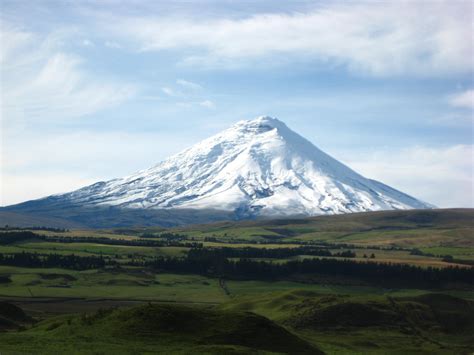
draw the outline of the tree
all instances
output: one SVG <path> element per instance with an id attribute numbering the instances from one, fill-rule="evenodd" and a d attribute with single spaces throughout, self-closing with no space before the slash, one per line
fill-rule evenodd
<path id="1" fill-rule="evenodd" d="M 452 262 L 454 261 L 454 257 L 451 255 L 445 255 L 442 260 L 442 261 L 447 262 Z"/>

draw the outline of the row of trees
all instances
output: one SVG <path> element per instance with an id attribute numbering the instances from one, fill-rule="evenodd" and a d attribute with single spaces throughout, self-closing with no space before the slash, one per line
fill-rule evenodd
<path id="1" fill-rule="evenodd" d="M 18 231 L 25 230 L 37 230 L 55 232 L 68 232 L 69 230 L 70 229 L 63 228 L 59 228 L 42 226 L 22 227 L 18 227 L 6 225 L 4 227 L 0 227 L 0 230 L 10 231 L 11 230 L 20 230 Z"/>
<path id="2" fill-rule="evenodd" d="M 306 246 L 308 247 L 282 248 L 255 248 L 251 247 L 239 248 L 224 247 L 220 248 L 193 248 L 188 253 L 189 258 L 251 258 L 275 258 L 280 259 L 292 257 L 300 255 L 306 255 L 328 257 L 340 257 L 353 258 L 357 255 L 353 251 L 349 250 L 340 252 L 332 253 L 329 249 L 317 248 Z"/>
<path id="3" fill-rule="evenodd" d="M 93 269 L 97 269 L 105 267 L 108 264 L 115 264 L 112 259 L 101 256 L 77 256 L 73 254 L 69 255 L 51 254 L 40 254 L 36 253 L 22 252 L 23 253 L 7 254 L 0 254 L 0 265 L 5 265 L 21 267 L 40 268 L 59 268 L 80 270 Z"/>
<path id="4" fill-rule="evenodd" d="M 309 275 L 340 278 L 340 277 L 367 281 L 390 287 L 422 287 L 439 287 L 444 285 L 461 284 L 474 285 L 474 268 L 449 267 L 440 269 L 431 267 L 425 268 L 403 264 L 385 264 L 369 262 L 355 262 L 348 259 L 343 260 L 326 258 L 318 259 L 308 259 L 278 263 L 256 261 L 244 258 L 237 260 L 230 260 L 222 255 L 199 255 L 194 252 L 184 258 L 157 257 L 150 259 L 134 260 L 120 265 L 126 266 L 138 266 L 159 271 L 198 274 L 235 279 L 259 279 L 274 280 L 283 279 L 294 276 Z M 22 252 L 14 254 L 0 254 L 0 265 L 40 268 L 60 268 L 81 270 L 103 268 L 107 266 L 117 267 L 119 264 L 112 257 L 94 256 L 84 256 L 52 254 L 42 254 Z"/>
<path id="5" fill-rule="evenodd" d="M 196 255 L 191 255 L 186 258 L 156 258 L 136 264 L 158 270 L 174 272 L 193 273 L 235 279 L 269 279 L 274 280 L 301 275 L 316 275 L 334 277 L 340 277 L 363 280 L 382 285 L 405 287 L 419 286 L 438 287 L 449 284 L 458 283 L 474 285 L 474 268 L 465 268 L 453 267 L 443 268 L 421 267 L 403 264 L 386 264 L 370 262 L 355 262 L 347 259 L 343 260 L 333 259 L 307 259 L 282 263 L 274 263 L 247 259 L 231 260 L 221 256 L 205 257 L 196 257 Z"/>
<path id="6" fill-rule="evenodd" d="M 237 239 L 232 237 L 230 238 L 220 238 L 213 236 L 209 237 L 204 237 L 204 242 L 211 242 L 227 244 L 255 244 L 262 245 L 269 244 L 292 245 L 297 244 L 303 246 L 310 246 L 318 248 L 345 249 L 372 249 L 379 250 L 402 251 L 411 251 L 412 249 L 394 246 L 382 246 L 362 245 L 343 243 L 337 243 L 315 240 L 297 240 L 293 239 L 284 241 L 276 238 L 267 240 Z M 190 239 L 195 240 L 192 236 Z"/>
<path id="7" fill-rule="evenodd" d="M 48 236 L 42 235 L 28 231 L 13 231 L 9 232 L 0 233 L 0 245 L 12 244 L 28 240 L 33 240 L 53 242 L 64 243 L 96 243 L 106 245 L 142 246 L 155 247 L 177 246 L 182 247 L 195 248 L 202 247 L 202 243 L 192 242 L 182 242 L 170 240 L 161 240 L 139 239 L 130 240 L 122 239 L 114 239 L 103 237 L 80 237 Z"/>
<path id="8" fill-rule="evenodd" d="M 35 233 L 28 231 L 11 231 L 13 232 L 8 232 L 0 233 L 0 245 L 4 245 L 16 243 L 21 242 L 27 240 L 44 240 L 46 236 L 39 235 Z"/>
<path id="9" fill-rule="evenodd" d="M 140 235 L 141 238 L 157 238 L 169 240 L 174 240 L 179 241 L 186 240 L 187 236 L 182 234 L 169 232 L 162 232 L 157 234 L 145 232 Z"/>

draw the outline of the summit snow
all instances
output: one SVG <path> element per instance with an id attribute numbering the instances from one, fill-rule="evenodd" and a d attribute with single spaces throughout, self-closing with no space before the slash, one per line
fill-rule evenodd
<path id="1" fill-rule="evenodd" d="M 211 209 L 233 211 L 242 216 L 314 215 L 397 209 L 428 208 L 432 206 L 377 181 L 365 178 L 320 150 L 310 142 L 288 128 L 283 122 L 271 117 L 260 117 L 253 120 L 239 122 L 228 129 L 193 146 L 148 169 L 126 177 L 98 183 L 69 193 L 54 196 L 56 200 L 84 206 L 114 206 L 126 208 L 153 209 Z"/>

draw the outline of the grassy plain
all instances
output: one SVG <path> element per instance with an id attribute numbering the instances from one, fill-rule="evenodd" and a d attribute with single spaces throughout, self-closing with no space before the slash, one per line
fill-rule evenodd
<path id="1" fill-rule="evenodd" d="M 36 323 L 10 319 L 0 313 L 0 350 L 1 354 L 34 353 L 150 353 L 158 351 L 169 353 L 278 353 L 292 352 L 283 345 L 272 344 L 272 339 L 282 338 L 301 352 L 316 353 L 319 349 L 329 354 L 430 353 L 440 354 L 467 353 L 474 351 L 473 326 L 473 287 L 433 289 L 388 287 L 347 279 L 302 276 L 275 281 L 256 279 L 240 279 L 224 280 L 203 275 L 154 271 L 124 263 L 134 260 L 149 260 L 155 257 L 185 257 L 191 247 L 185 243 L 201 243 L 203 248 L 298 248 L 309 245 L 326 249 L 334 253 L 351 249 L 355 254 L 353 261 L 387 263 L 397 263 L 440 268 L 455 266 L 470 268 L 474 259 L 474 214 L 472 210 L 386 212 L 272 221 L 227 222 L 166 229 L 159 227 L 95 230 L 76 230 L 57 232 L 32 230 L 36 233 L 55 238 L 44 240 L 21 240 L 0 245 L 0 254 L 10 255 L 26 252 L 30 253 L 106 257 L 124 266 L 84 270 L 56 268 L 34 268 L 0 265 L 0 299 L 23 309 Z M 165 246 L 116 245 L 109 241 L 149 241 L 164 242 Z M 267 261 L 282 263 L 292 260 L 318 257 L 304 254 Z M 257 339 L 254 334 L 260 326 L 268 330 L 269 338 Z M 196 317 L 203 320 L 202 331 L 197 333 L 188 331 L 197 327 Z M 165 319 L 175 322 L 175 328 L 165 328 Z M 453 320 L 462 321 L 459 327 L 453 326 Z M 110 307 L 120 307 L 112 311 L 102 311 Z M 68 243 L 59 238 L 72 238 Z M 20 326 L 27 330 L 13 331 Z"/>

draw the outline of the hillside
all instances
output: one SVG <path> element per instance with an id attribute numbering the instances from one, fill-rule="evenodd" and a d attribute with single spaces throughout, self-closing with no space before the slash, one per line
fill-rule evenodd
<path id="1" fill-rule="evenodd" d="M 271 353 L 323 354 L 318 349 L 302 339 L 266 318 L 249 312 L 231 311 L 220 311 L 202 308 L 172 305 L 149 304 L 130 308 L 100 310 L 80 316 L 74 315 L 58 317 L 39 323 L 27 331 L 15 333 L 0 334 L 1 350 L 6 351 L 46 354 L 61 352 L 83 353 L 145 353 L 149 352 L 176 353 L 248 354 L 250 352 Z"/>
<path id="2" fill-rule="evenodd" d="M 406 297 L 393 297 L 362 294 L 358 295 L 332 295 L 296 290 L 288 292 L 271 293 L 238 298 L 221 306 L 221 309 L 230 310 L 251 311 L 265 316 L 289 328 L 306 338 L 318 343 L 323 351 L 330 353 L 413 353 L 432 354 L 469 353 L 474 343 L 474 302 L 440 294 L 428 294 Z"/>
<path id="3" fill-rule="evenodd" d="M 137 209 L 110 207 L 84 207 L 68 204 L 50 204 L 48 200 L 41 200 L 6 208 L 0 208 L 0 226 L 8 225 L 21 227 L 44 226 L 60 228 L 83 229 L 147 226 L 155 226 L 168 227 L 188 225 L 199 223 L 210 223 L 218 221 L 235 220 L 236 216 L 232 213 L 216 210 L 189 210 L 183 209 L 177 210 L 155 209 Z"/>
<path id="4" fill-rule="evenodd" d="M 194 235 L 211 235 L 219 239 L 225 240 L 240 239 L 281 242 L 296 241 L 318 241 L 332 243 L 343 243 L 363 245 L 395 246 L 406 247 L 421 247 L 425 248 L 438 246 L 451 247 L 474 247 L 474 209 L 434 209 L 426 210 L 386 211 L 346 214 L 342 215 L 309 217 L 310 218 L 265 220 L 230 222 L 223 222 L 205 225 L 197 225 L 184 228 L 176 228 L 177 231 Z"/>
<path id="5" fill-rule="evenodd" d="M 256 293 L 235 297 L 217 306 L 189 306 L 147 302 L 137 306 L 105 308 L 74 314 L 55 315 L 19 331 L 0 332 L 0 340 L 2 352 L 47 354 L 61 352 L 85 352 L 95 354 L 116 352 L 123 353 L 144 353 L 151 352 L 213 354 L 283 353 L 312 354 L 339 354 L 343 353 L 368 354 L 398 354 L 402 353 L 431 354 L 469 353 L 473 349 L 474 313 L 474 302 L 449 295 L 430 293 L 418 295 L 393 296 L 358 293 L 348 294 L 321 293 L 299 289 L 283 291 Z M 9 305 L 22 319 L 26 316 L 19 308 Z"/>

